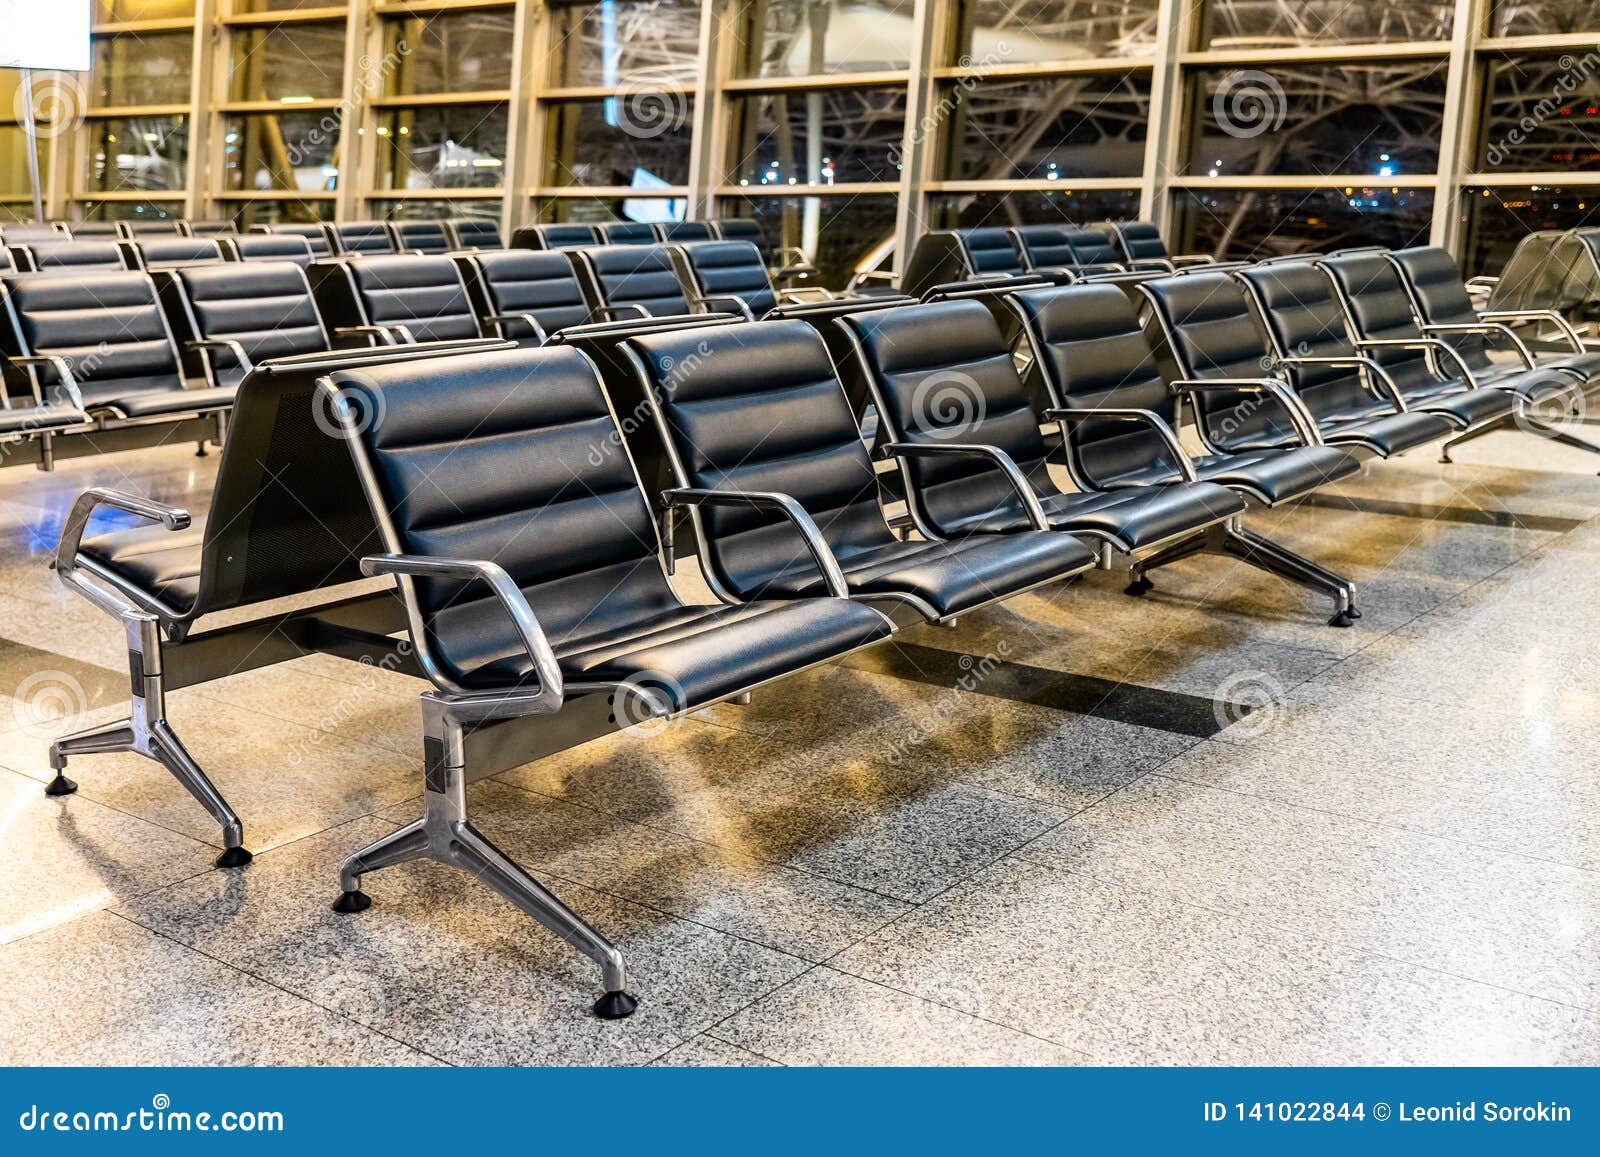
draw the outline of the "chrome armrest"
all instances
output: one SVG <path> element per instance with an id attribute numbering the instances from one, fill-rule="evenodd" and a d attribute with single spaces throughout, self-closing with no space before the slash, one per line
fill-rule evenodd
<path id="1" fill-rule="evenodd" d="M 233 353 L 242 371 L 249 374 L 254 368 L 253 363 L 241 343 L 234 339 L 195 339 L 184 342 L 187 348 L 198 350 L 207 355 L 205 360 L 214 377 L 216 368 L 211 354 L 218 350 L 227 349 Z"/>
<path id="2" fill-rule="evenodd" d="M 539 680 L 539 688 L 533 700 L 553 711 L 559 709 L 564 699 L 564 680 L 550 643 L 524 595 L 501 566 L 491 561 L 450 559 L 388 554 L 364 557 L 360 563 L 362 574 L 369 576 L 402 576 L 410 578 L 477 580 L 489 586 L 512 621 Z"/>
<path id="3" fill-rule="evenodd" d="M 1216 259 L 1213 255 L 1205 254 L 1192 254 L 1188 255 L 1176 255 L 1171 258 L 1173 266 L 1190 266 L 1212 264 L 1216 264 Z"/>
<path id="4" fill-rule="evenodd" d="M 1467 383 L 1474 388 L 1478 388 L 1479 384 L 1476 377 L 1460 355 L 1452 346 L 1440 339 L 1424 337 L 1420 339 L 1358 339 L 1353 342 L 1358 348 L 1404 348 L 1430 350 L 1443 354 L 1455 363 Z"/>
<path id="5" fill-rule="evenodd" d="M 1127 264 L 1132 271 L 1155 271 L 1171 273 L 1177 270 L 1172 260 L 1151 258 L 1130 260 Z"/>
<path id="6" fill-rule="evenodd" d="M 1063 426 L 1071 422 L 1098 419 L 1143 422 L 1154 430 L 1176 462 L 1179 475 L 1187 482 L 1199 481 L 1198 473 L 1182 446 L 1176 433 L 1167 421 L 1153 411 L 1140 408 L 1094 408 L 1061 407 L 1047 409 L 1044 413 L 1045 419 L 1061 422 Z"/>
<path id="7" fill-rule="evenodd" d="M 847 284 L 846 291 L 847 296 L 869 282 L 878 281 L 893 284 L 895 277 L 894 272 L 887 270 L 869 270 L 859 272 L 853 275 Z"/>
<path id="8" fill-rule="evenodd" d="M 1049 523 L 1037 496 L 1018 465 L 1009 454 L 999 447 L 979 444 L 947 442 L 908 443 L 903 442 L 892 442 L 881 446 L 880 454 L 884 456 L 917 457 L 961 456 L 986 458 L 1004 474 L 1022 503 L 1030 524 L 1036 530 L 1050 530 Z"/>
<path id="9" fill-rule="evenodd" d="M 838 296 L 831 290 L 818 286 L 816 287 L 788 288 L 777 290 L 776 294 L 780 301 L 788 303 L 798 303 L 815 302 L 835 300 Z"/>
<path id="10" fill-rule="evenodd" d="M 541 344 L 545 342 L 548 336 L 542 325 L 530 314 L 523 313 L 517 314 L 493 314 L 485 316 L 482 320 L 497 327 L 501 337 L 505 339 L 504 325 L 509 322 L 520 322 L 530 327 Z"/>
<path id="11" fill-rule="evenodd" d="M 735 312 L 748 321 L 756 320 L 750 306 L 744 299 L 732 294 L 711 294 L 709 295 L 697 295 L 693 298 L 694 304 L 698 305 L 708 312 L 715 312 L 710 308 L 712 304 L 719 302 L 732 304 Z"/>
<path id="12" fill-rule="evenodd" d="M 631 316 L 643 319 L 649 319 L 652 315 L 640 303 L 621 303 L 613 305 L 600 305 L 593 308 L 592 313 L 600 316 L 605 320 L 616 320 L 615 315 L 628 311 L 632 311 Z"/>
<path id="13" fill-rule="evenodd" d="M 28 376 L 37 404 L 42 407 L 46 405 L 37 374 L 33 372 L 33 366 L 48 365 L 55 370 L 60 384 L 73 408 L 82 411 L 85 407 L 78 385 L 69 363 L 61 355 L 4 355 L 6 361 L 28 369 Z"/>
<path id="14" fill-rule="evenodd" d="M 792 497 L 777 492 L 737 491 L 692 487 L 679 487 L 663 491 L 662 497 L 670 505 L 704 505 L 745 506 L 776 509 L 783 513 L 800 533 L 821 572 L 830 595 L 839 598 L 849 598 L 849 591 L 842 570 L 829 545 L 809 513 Z"/>
<path id="15" fill-rule="evenodd" d="M 1525 368 L 1530 370 L 1536 368 L 1534 357 L 1523 341 L 1507 325 L 1491 322 L 1478 324 L 1466 323 L 1451 323 L 1425 324 L 1421 327 L 1425 333 L 1474 333 L 1486 335 L 1497 335 L 1507 338 L 1523 362 Z"/>
<path id="16" fill-rule="evenodd" d="M 1300 398 L 1281 381 L 1274 378 L 1220 378 L 1206 380 L 1178 379 L 1169 383 L 1173 389 L 1185 393 L 1199 393 L 1220 391 L 1268 394 L 1278 401 L 1288 415 L 1292 426 L 1305 446 L 1323 445 L 1323 439 L 1314 417 Z"/>
<path id="17" fill-rule="evenodd" d="M 1512 322 L 1521 321 L 1545 321 L 1557 326 L 1575 353 L 1585 353 L 1584 345 L 1578 331 L 1565 316 L 1558 311 L 1553 310 L 1504 310 L 1480 311 L 1478 316 L 1487 321 L 1503 320 Z"/>
<path id="18" fill-rule="evenodd" d="M 414 339 L 405 325 L 357 325 L 335 328 L 334 333 L 335 338 L 347 336 L 360 335 L 375 338 L 378 345 L 415 344 Z M 397 333 L 402 340 L 396 341 Z"/>
<path id="19" fill-rule="evenodd" d="M 1385 399 L 1395 406 L 1398 412 L 1406 412 L 1407 405 L 1398 385 L 1385 367 L 1375 359 L 1362 356 L 1296 356 L 1277 357 L 1276 364 L 1283 365 L 1306 364 L 1319 364 L 1352 366 L 1366 370 L 1372 377 L 1382 384 L 1388 395 Z M 1378 391 L 1363 379 L 1363 386 L 1377 398 Z"/>
<path id="20" fill-rule="evenodd" d="M 98 607 L 117 617 L 146 607 L 135 607 L 85 579 L 78 570 L 81 541 L 93 513 L 101 507 L 109 507 L 164 525 L 168 531 L 180 531 L 188 528 L 192 521 L 188 511 L 140 496 L 96 486 L 81 493 L 75 501 L 63 523 L 54 560 L 56 572 L 63 583 L 77 590 Z"/>

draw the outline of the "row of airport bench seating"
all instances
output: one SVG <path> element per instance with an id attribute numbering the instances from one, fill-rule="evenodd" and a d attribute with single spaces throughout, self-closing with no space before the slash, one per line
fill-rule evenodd
<path id="1" fill-rule="evenodd" d="M 484 338 L 266 358 L 244 374 L 207 521 L 139 496 L 89 490 L 66 519 L 55 562 L 61 579 L 120 620 L 128 635 L 135 703 L 128 719 L 55 742 L 51 795 L 74 791 L 63 770 L 75 755 L 131 749 L 163 763 L 223 826 L 223 867 L 247 864 L 242 822 L 174 734 L 162 707 L 165 690 L 318 650 L 371 660 L 408 630 L 423 694 L 424 792 L 420 818 L 353 855 L 342 868 L 338 911 L 364 910 L 366 873 L 423 856 L 464 868 L 591 958 L 603 974 L 596 1014 L 618 1018 L 634 1011 L 620 951 L 482 835 L 467 816 L 466 782 L 642 720 L 690 713 L 886 640 L 913 623 L 939 623 L 1096 567 L 1126 570 L 1138 595 L 1152 569 L 1201 552 L 1227 554 L 1332 598 L 1337 627 L 1359 617 L 1352 583 L 1246 528 L 1247 500 L 1269 506 L 1300 498 L 1359 469 L 1357 456 L 1381 458 L 1513 421 L 1529 401 L 1580 395 L 1600 373 L 1600 359 L 1579 341 L 1559 354 L 1512 341 L 1518 362 L 1490 360 L 1444 338 L 1477 343 L 1547 317 L 1475 319 L 1468 329 L 1425 328 L 1421 315 L 1466 296 L 1449 255 L 1425 248 L 1068 285 L 977 283 L 923 302 L 875 296 L 824 302 L 822 312 L 754 321 L 732 314 L 632 317 L 563 331 L 540 347 Z M 690 540 L 718 604 L 687 605 L 670 583 L 680 538 Z M 387 591 L 307 607 L 303 596 L 365 576 L 395 576 L 399 600 Z M 840 358 L 852 361 L 881 423 L 870 451 Z M 301 595 L 299 608 L 208 630 L 203 619 Z M 148 525 L 90 533 L 90 515 L 106 505 Z M 356 276 L 375 262 L 441 260 L 397 255 L 314 265 Z M 1186 408 L 1204 452 L 1188 452 L 1177 433 Z M 904 495 L 907 518 L 889 518 L 889 494 Z M 1075 488 L 1061 487 L 1047 465 L 1063 463 Z M 1006 318 L 1026 346 L 1020 360 Z"/>

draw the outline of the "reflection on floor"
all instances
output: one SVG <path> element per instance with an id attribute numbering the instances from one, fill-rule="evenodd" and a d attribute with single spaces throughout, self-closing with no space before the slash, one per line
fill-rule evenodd
<path id="1" fill-rule="evenodd" d="M 0 1024 L 0 1063 L 295 1064 L 1600 1063 L 1600 699 L 1600 482 L 1593 459 L 1511 432 L 1475 442 L 1446 467 L 1424 455 L 1377 466 L 1300 508 L 1255 514 L 1252 525 L 1357 580 L 1364 617 L 1353 630 L 1328 629 L 1320 602 L 1208 556 L 1157 573 L 1155 593 L 1136 601 L 1103 573 L 804 676 L 646 737 L 619 735 L 476 784 L 470 800 L 480 827 L 621 945 L 643 1004 L 631 1021 L 607 1024 L 584 1015 L 596 977 L 588 964 L 466 878 L 426 864 L 373 876 L 374 909 L 354 918 L 329 911 L 341 856 L 416 814 L 419 683 L 321 656 L 173 694 L 175 724 L 244 818 L 256 864 L 236 873 L 210 869 L 217 829 L 158 767 L 128 756 L 87 757 L 74 765 L 78 795 L 48 800 L 41 790 L 49 739 L 119 714 L 127 675 L 113 624 L 55 583 L 45 563 L 70 498 L 89 484 L 115 484 L 202 511 L 215 462 L 181 448 L 0 472 Z"/>

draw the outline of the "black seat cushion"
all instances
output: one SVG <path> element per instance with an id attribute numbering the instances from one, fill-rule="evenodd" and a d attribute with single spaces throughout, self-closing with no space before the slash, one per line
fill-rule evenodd
<path id="1" fill-rule="evenodd" d="M 89 536 L 82 541 L 82 556 L 90 564 L 157 598 L 182 614 L 192 608 L 199 594 L 204 528 L 203 520 L 197 520 L 184 530 L 170 531 L 162 526 L 141 526 Z"/>
<path id="2" fill-rule="evenodd" d="M 389 227 L 393 249 L 403 252 L 416 252 L 428 255 L 436 255 L 448 252 L 452 246 L 441 221 L 391 221 Z"/>
<path id="3" fill-rule="evenodd" d="M 1331 445 L 1359 447 L 1373 451 L 1384 458 L 1445 438 L 1452 431 L 1452 425 L 1439 415 L 1411 412 L 1401 413 L 1374 411 L 1368 413 L 1319 423 L 1324 440 Z"/>
<path id="4" fill-rule="evenodd" d="M 212 387 L 189 389 L 159 390 L 123 395 L 115 400 L 114 407 L 128 418 L 143 418 L 177 416 L 192 413 L 206 413 L 231 407 L 235 396 L 237 386 L 224 385 Z"/>
<path id="5" fill-rule="evenodd" d="M 639 306 L 650 316 L 665 316 L 691 313 L 690 307 L 666 246 L 650 245 L 612 245 L 582 250 L 578 255 L 580 266 L 587 274 L 586 285 L 597 306 Z M 635 310 L 626 309 L 616 314 L 620 318 L 637 315 Z"/>
<path id="6" fill-rule="evenodd" d="M 526 314 L 532 316 L 547 336 L 567 327 L 584 324 L 590 317 L 590 310 L 568 256 L 563 252 L 522 249 L 481 252 L 464 257 L 462 263 L 467 272 L 472 295 L 483 316 L 510 316 Z M 520 342 L 537 343 L 537 334 L 520 321 L 504 324 L 504 336 Z"/>
<path id="7" fill-rule="evenodd" d="M 1029 269 L 1051 269 L 1071 267 L 1077 265 L 1078 259 L 1070 243 L 1067 227 L 1058 225 L 1036 224 L 1017 227 L 1011 230 L 1012 238 Z"/>
<path id="8" fill-rule="evenodd" d="M 696 289 L 702 297 L 734 297 L 743 301 L 754 318 L 759 319 L 777 305 L 777 299 L 759 250 L 754 244 L 742 241 L 703 241 L 682 246 L 681 252 Z M 711 302 L 710 309 L 727 309 L 726 303 Z"/>
<path id="9" fill-rule="evenodd" d="M 1303 496 L 1330 482 L 1349 476 L 1359 470 L 1359 463 L 1347 453 L 1333 446 L 1323 445 L 1280 450 L 1275 448 L 1218 455 L 1191 455 L 1190 460 L 1201 480 L 1245 491 L 1265 504 L 1272 505 Z M 1161 466 L 1149 466 L 1107 479 L 1109 486 L 1139 486 L 1180 481 L 1180 477 L 1175 470 Z"/>
<path id="10" fill-rule="evenodd" d="M 342 262 L 369 324 L 384 326 L 404 326 L 416 342 L 480 338 L 482 334 L 457 266 L 449 257 L 383 254 Z"/>
<path id="11" fill-rule="evenodd" d="M 181 290 L 195 338 L 238 341 L 252 363 L 329 348 L 303 269 L 292 263 L 252 262 L 214 267 L 194 267 L 176 270 L 172 277 Z M 244 373 L 231 349 L 211 350 L 211 365 L 220 373 L 219 385 L 236 385 Z"/>

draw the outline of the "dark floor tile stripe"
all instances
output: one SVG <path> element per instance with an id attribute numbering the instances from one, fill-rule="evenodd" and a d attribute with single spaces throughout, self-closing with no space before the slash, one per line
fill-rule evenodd
<path id="1" fill-rule="evenodd" d="M 961 687 L 978 694 L 1148 727 L 1198 738 L 1208 738 L 1251 712 L 1252 706 L 1135 684 L 1117 682 L 911 643 L 895 642 L 853 655 L 846 664 L 853 668 L 945 688 Z"/>
<path id="2" fill-rule="evenodd" d="M 1346 510 L 1460 524 L 1516 528 L 1557 533 L 1566 533 L 1584 524 L 1586 520 L 1528 513 L 1453 506 L 1444 506 L 1333 494 L 1322 493 L 1309 495 L 1301 500 L 1298 505 Z"/>

